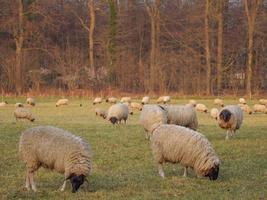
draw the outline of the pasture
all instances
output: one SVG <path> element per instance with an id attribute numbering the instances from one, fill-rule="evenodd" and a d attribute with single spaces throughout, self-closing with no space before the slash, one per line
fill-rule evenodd
<path id="1" fill-rule="evenodd" d="M 180 165 L 166 164 L 164 168 L 166 178 L 162 179 L 158 174 L 156 164 L 153 159 L 148 141 L 145 139 L 143 128 L 138 124 L 139 112 L 135 112 L 133 116 L 129 117 L 128 123 L 115 126 L 99 117 L 94 116 L 94 107 L 107 108 L 110 104 L 104 103 L 93 106 L 92 99 L 70 99 L 70 106 L 55 107 L 56 98 L 36 98 L 37 106 L 30 108 L 36 118 L 36 122 L 23 121 L 15 122 L 13 115 L 15 102 L 25 102 L 25 98 L 7 98 L 9 105 L 0 108 L 0 199 L 7 199 L 118 199 L 228 199 L 267 199 L 267 114 L 244 114 L 243 124 L 235 138 L 225 142 L 225 131 L 218 127 L 217 123 L 207 114 L 198 112 L 199 132 L 203 133 L 211 142 L 221 161 L 219 177 L 216 181 L 211 181 L 206 178 L 197 178 L 191 169 L 187 178 L 182 177 L 183 169 Z M 85 183 L 77 193 L 72 194 L 69 181 L 64 192 L 57 191 L 64 181 L 64 176 L 55 172 L 41 169 L 35 174 L 35 180 L 38 192 L 27 191 L 24 187 L 25 183 L 25 165 L 18 158 L 18 143 L 21 131 L 36 125 L 53 125 L 65 129 L 82 138 L 90 144 L 93 152 L 93 174 L 87 178 L 89 183 Z M 195 99 L 209 106 L 209 111 L 213 106 L 213 99 L 207 100 Z M 170 102 L 183 104 L 189 100 L 177 99 Z M 237 100 L 229 99 L 224 102 L 228 104 L 238 103 Z M 257 101 L 248 101 L 250 106 Z"/>

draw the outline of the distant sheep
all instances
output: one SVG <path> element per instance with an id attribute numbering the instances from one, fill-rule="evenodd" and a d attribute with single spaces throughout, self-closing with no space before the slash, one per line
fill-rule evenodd
<path id="1" fill-rule="evenodd" d="M 144 96 L 146 97 L 143 97 L 141 102 L 144 106 L 144 104 L 148 104 L 150 100 L 150 97 L 148 96 Z"/>
<path id="2" fill-rule="evenodd" d="M 107 118 L 112 124 L 119 123 L 121 123 L 122 120 L 124 120 L 125 124 L 128 118 L 129 110 L 127 105 L 120 103 L 118 103 L 113 105 L 108 109 L 108 113 Z"/>
<path id="3" fill-rule="evenodd" d="M 56 108 L 57 107 L 65 105 L 68 105 L 69 101 L 68 99 L 59 99 L 56 104 Z"/>
<path id="4" fill-rule="evenodd" d="M 199 103 L 196 105 L 196 110 L 199 111 L 206 113 L 208 112 L 208 111 L 207 107 L 203 104 Z"/>
<path id="5" fill-rule="evenodd" d="M 102 103 L 102 98 L 100 97 L 98 97 L 94 99 L 93 104 L 93 105 Z"/>
<path id="6" fill-rule="evenodd" d="M 131 108 L 134 109 L 141 111 L 142 110 L 142 106 L 144 106 L 140 103 L 135 102 L 131 102 L 130 105 Z"/>
<path id="7" fill-rule="evenodd" d="M 125 103 L 126 102 L 131 103 L 131 97 L 122 97 L 120 101 L 121 103 Z"/>
<path id="8" fill-rule="evenodd" d="M 7 105 L 9 103 L 6 101 L 2 102 L 0 102 L 0 107 L 3 107 Z"/>
<path id="9" fill-rule="evenodd" d="M 166 104 L 166 103 L 170 102 L 171 98 L 170 96 L 162 96 L 158 98 L 157 101 L 158 104 L 162 103 Z"/>
<path id="10" fill-rule="evenodd" d="M 107 115 L 107 112 L 104 110 L 99 108 L 95 108 L 95 114 L 98 116 L 103 117 L 101 118 L 106 119 Z"/>
<path id="11" fill-rule="evenodd" d="M 33 178 L 34 172 L 38 170 L 39 167 L 43 167 L 45 168 L 54 170 L 65 175 L 64 183 L 61 188 L 61 191 L 64 191 L 66 184 L 67 180 L 70 180 L 72 187 L 72 192 L 76 192 L 86 179 L 86 176 L 90 175 L 92 169 L 91 152 L 89 145 L 80 138 L 62 129 L 57 128 L 52 126 L 39 126 L 32 128 L 28 129 L 22 132 L 19 143 L 19 155 L 22 160 L 26 163 L 27 170 L 26 183 L 26 187 L 29 191 L 31 186 L 32 191 L 37 191 Z"/>
<path id="12" fill-rule="evenodd" d="M 256 112 L 263 113 L 267 114 L 267 107 L 265 105 L 259 104 L 255 104 L 253 107 L 253 111 Z"/>
<path id="13" fill-rule="evenodd" d="M 196 100 L 194 100 L 190 99 L 188 104 L 186 105 L 192 105 L 194 108 L 197 104 Z"/>
<path id="14" fill-rule="evenodd" d="M 212 108 L 210 111 L 210 116 L 216 120 L 217 120 L 218 114 L 219 114 L 219 110 L 216 108 Z"/>
<path id="15" fill-rule="evenodd" d="M 211 180 L 216 180 L 219 173 L 219 169 L 220 161 L 213 148 L 211 144 L 205 136 L 197 132 L 187 128 L 181 126 L 164 124 L 157 127 L 154 131 L 151 137 L 151 146 L 153 155 L 158 164 L 158 169 L 159 175 L 163 178 L 165 177 L 163 169 L 163 163 L 167 162 L 174 163 L 180 163 L 184 168 L 184 176 L 187 176 L 187 168 L 189 167 L 193 169 L 198 176 L 207 177 Z"/>
<path id="16" fill-rule="evenodd" d="M 113 97 L 110 97 L 106 99 L 106 102 L 109 103 L 113 103 L 113 104 L 117 103 L 118 99 L 117 101 L 117 98 Z"/>
<path id="17" fill-rule="evenodd" d="M 267 105 L 267 99 L 261 99 L 260 98 L 259 103 L 263 105 Z"/>
<path id="18" fill-rule="evenodd" d="M 221 99 L 216 98 L 214 101 L 214 104 L 222 107 L 224 106 L 223 100 Z"/>
<path id="19" fill-rule="evenodd" d="M 246 104 L 246 100 L 243 98 L 239 98 L 239 103 L 244 104 Z"/>
<path id="20" fill-rule="evenodd" d="M 18 107 L 23 107 L 25 106 L 21 103 L 16 103 L 15 105 L 16 109 Z"/>
<path id="21" fill-rule="evenodd" d="M 14 112 L 14 116 L 17 122 L 18 120 L 19 119 L 26 119 L 32 122 L 35 120 L 35 119 L 29 109 L 22 107 L 17 107 Z"/>
<path id="22" fill-rule="evenodd" d="M 249 114 L 252 114 L 252 109 L 246 104 L 238 104 L 238 107 L 239 105 L 241 109 L 244 113 L 245 112 Z"/>
<path id="23" fill-rule="evenodd" d="M 36 104 L 34 99 L 30 97 L 26 99 L 26 103 L 32 106 L 36 106 L 34 105 Z"/>
<path id="24" fill-rule="evenodd" d="M 224 129 L 227 129 L 226 138 L 224 139 L 228 140 L 229 138 L 229 131 L 232 136 L 233 136 L 236 130 L 237 130 L 241 127 L 243 119 L 243 113 L 239 105 L 229 105 L 220 110 L 217 121 L 218 121 L 219 126 Z"/>

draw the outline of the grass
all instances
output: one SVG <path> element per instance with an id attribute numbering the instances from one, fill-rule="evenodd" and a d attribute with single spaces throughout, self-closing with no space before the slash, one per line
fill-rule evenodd
<path id="1" fill-rule="evenodd" d="M 235 139 L 224 141 L 225 131 L 219 128 L 214 120 L 210 118 L 208 114 L 198 113 L 200 127 L 199 131 L 208 137 L 221 160 L 219 179 L 215 181 L 210 181 L 205 178 L 196 178 L 192 169 L 187 178 L 182 177 L 183 169 L 179 164 L 166 164 L 164 168 L 166 177 L 163 181 L 157 173 L 157 167 L 152 157 L 149 142 L 145 140 L 143 128 L 138 123 L 139 113 L 135 113 L 129 120 L 127 125 L 114 126 L 94 115 L 92 101 L 84 99 L 71 99 L 69 106 L 55 108 L 55 99 L 51 98 L 37 99 L 37 106 L 31 109 L 36 118 L 36 122 L 21 121 L 16 124 L 13 115 L 14 105 L 10 105 L 0 108 L 0 153 L 1 157 L 0 166 L 0 199 L 7 199 L 124 199 L 252 199 L 267 199 L 267 115 L 261 114 L 249 115 L 245 114 L 244 122 Z M 80 136 L 91 145 L 93 152 L 93 173 L 88 179 L 90 184 L 86 184 L 76 193 L 72 195 L 69 183 L 64 193 L 57 190 L 63 182 L 63 175 L 43 169 L 39 170 L 35 176 L 38 192 L 29 192 L 24 189 L 25 180 L 25 165 L 19 160 L 17 155 L 20 132 L 25 129 L 36 125 L 52 125 L 60 127 Z M 24 98 L 7 99 L 9 103 L 24 102 Z M 209 108 L 213 107 L 212 100 L 202 100 L 197 100 L 205 103 Z M 187 102 L 186 100 L 176 100 L 171 102 L 181 104 Z M 104 103 L 96 107 L 108 108 L 108 104 Z M 235 101 L 228 99 L 225 104 L 237 103 Z M 83 106 L 79 107 L 81 102 Z"/>

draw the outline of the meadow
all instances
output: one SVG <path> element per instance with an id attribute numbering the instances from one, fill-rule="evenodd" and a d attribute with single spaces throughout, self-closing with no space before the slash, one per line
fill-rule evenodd
<path id="1" fill-rule="evenodd" d="M 162 179 L 158 174 L 156 164 L 153 159 L 148 141 L 145 137 L 143 128 L 138 124 L 139 112 L 135 112 L 129 119 L 126 125 L 115 126 L 99 117 L 95 116 L 94 107 L 108 108 L 108 103 L 92 106 L 92 99 L 70 99 L 70 106 L 55 107 L 56 98 L 50 98 L 37 98 L 35 107 L 30 108 L 36 118 L 36 122 L 22 121 L 16 122 L 13 114 L 15 102 L 25 102 L 25 98 L 6 98 L 10 105 L 0 108 L 0 199 L 124 199 L 233 199 L 267 199 L 267 114 L 245 114 L 243 124 L 235 138 L 225 141 L 225 131 L 218 127 L 216 121 L 207 114 L 198 112 L 199 132 L 203 133 L 211 142 L 221 161 L 219 177 L 215 182 L 205 178 L 197 178 L 191 169 L 187 178 L 182 177 L 183 169 L 179 164 L 165 164 L 164 169 L 166 178 Z M 55 172 L 39 169 L 35 176 L 38 192 L 27 191 L 24 187 L 26 169 L 24 163 L 18 159 L 18 143 L 21 131 L 37 125 L 53 125 L 67 130 L 81 137 L 90 144 L 93 152 L 93 174 L 87 178 L 89 183 L 85 183 L 77 193 L 72 194 L 69 182 L 64 192 L 57 191 L 64 181 L 64 176 Z M 213 100 L 195 99 L 199 102 L 205 103 L 209 109 L 214 107 Z M 182 104 L 187 103 L 186 99 L 177 99 L 170 102 Z M 236 104 L 238 100 L 228 99 L 225 104 Z M 249 101 L 250 106 L 257 101 Z"/>

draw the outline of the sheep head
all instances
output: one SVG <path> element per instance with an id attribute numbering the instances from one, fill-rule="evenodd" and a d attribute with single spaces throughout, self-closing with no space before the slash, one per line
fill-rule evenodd
<path id="1" fill-rule="evenodd" d="M 70 175 L 68 179 L 70 179 L 70 180 L 72 187 L 72 192 L 75 193 L 84 182 L 85 180 L 85 175 L 81 174 L 83 175 L 77 175 L 73 173 L 73 174 Z"/>

